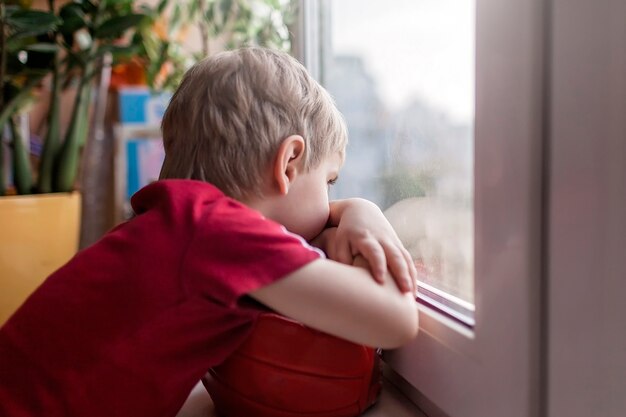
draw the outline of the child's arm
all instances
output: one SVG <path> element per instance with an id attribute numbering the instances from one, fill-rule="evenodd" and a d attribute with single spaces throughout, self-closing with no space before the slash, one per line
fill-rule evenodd
<path id="1" fill-rule="evenodd" d="M 327 260 L 314 261 L 277 282 L 253 291 L 249 295 L 278 312 L 301 322 L 311 327 L 360 344 L 385 348 L 397 348 L 416 336 L 418 328 L 417 304 L 412 294 L 400 291 L 388 272 L 384 274 L 382 285 L 374 281 L 367 268 L 367 261 L 362 257 L 356 256 L 354 263 L 360 267 L 350 266 Z"/>
<path id="2" fill-rule="evenodd" d="M 410 255 L 381 211 L 374 203 L 360 198 L 344 199 L 330 202 L 330 213 L 328 227 L 336 226 L 337 230 L 333 232 L 332 244 L 327 247 L 323 247 L 329 258 L 345 264 L 352 264 L 354 256 L 361 255 L 368 261 L 371 266 L 373 276 L 379 282 L 383 282 L 384 275 L 389 270 L 401 290 L 415 293 L 417 286 L 417 273 Z M 330 240 L 320 236 L 318 243 Z"/>

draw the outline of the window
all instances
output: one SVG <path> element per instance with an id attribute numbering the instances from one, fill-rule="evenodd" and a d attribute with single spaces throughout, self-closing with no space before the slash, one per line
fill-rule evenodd
<path id="1" fill-rule="evenodd" d="M 474 315 L 474 326 L 461 325 L 442 309 L 420 304 L 420 334 L 411 345 L 385 354 L 385 361 L 417 392 L 416 399 L 425 398 L 449 416 L 495 416 L 526 417 L 539 415 L 541 404 L 541 328 L 542 172 L 543 143 L 545 14 L 543 1 L 425 0 L 303 1 L 303 59 L 310 70 L 334 95 L 347 120 L 351 138 L 347 164 L 336 186 L 338 196 L 364 196 L 381 204 L 401 235 L 428 226 L 431 240 L 421 245 L 411 237 L 403 236 L 422 271 L 426 289 L 436 298 L 456 301 L 454 311 L 465 305 Z"/>
<path id="2" fill-rule="evenodd" d="M 385 361 L 393 370 L 390 377 L 431 416 L 466 417 L 502 416 L 515 417 L 594 415 L 623 416 L 626 405 L 623 389 L 626 337 L 621 319 L 626 315 L 625 288 L 626 173 L 624 132 L 626 128 L 626 50 L 624 46 L 626 3 L 618 1 L 582 2 L 530 0 L 475 0 L 474 30 L 475 60 L 474 91 L 472 204 L 474 325 L 468 328 L 439 310 L 420 303 L 420 333 L 410 345 L 385 354 Z M 472 6 L 470 0 L 442 1 L 432 0 L 355 2 L 302 0 L 304 39 L 302 55 L 306 64 L 328 88 L 350 90 L 347 97 L 337 97 L 351 126 L 353 151 L 359 159 L 379 162 L 348 166 L 348 175 L 340 179 L 340 195 L 362 194 L 392 208 L 400 200 L 429 194 L 416 187 L 389 191 L 387 176 L 400 173 L 400 183 L 412 175 L 403 170 L 417 162 L 422 148 L 413 139 L 425 131 L 430 119 L 407 116 L 402 129 L 391 129 L 404 100 L 387 98 L 389 85 L 412 75 L 411 65 L 396 69 L 411 49 L 424 43 L 441 46 L 434 35 L 444 24 L 426 12 L 445 7 L 450 22 Z M 466 302 L 472 300 L 432 271 L 426 271 L 439 281 L 429 290 L 445 299 L 452 291 Z M 400 139 L 410 144 L 393 160 L 391 141 Z M 399 97 L 408 98 L 417 91 L 414 82 L 403 82 Z M 396 35 L 383 51 L 375 45 L 391 33 Z M 343 85 L 333 87 L 349 63 L 352 77 L 343 76 Z M 435 178 L 448 173 L 435 164 L 429 175 Z M 370 144 L 382 128 L 384 144 Z M 434 188 L 429 189 L 437 199 L 450 197 Z M 445 98 L 447 85 L 439 85 L 436 90 Z M 449 33 L 463 29 L 459 22 Z"/>
<path id="3" fill-rule="evenodd" d="M 409 1 L 405 0 L 377 1 L 342 0 L 323 4 L 322 14 L 320 79 L 335 99 L 347 122 L 350 139 L 346 163 L 331 196 L 338 198 L 359 196 L 370 199 L 381 206 L 415 261 L 422 282 L 421 293 L 442 309 L 453 306 L 452 314 L 461 313 L 471 322 L 473 311 L 473 138 L 474 114 L 474 0 Z"/>

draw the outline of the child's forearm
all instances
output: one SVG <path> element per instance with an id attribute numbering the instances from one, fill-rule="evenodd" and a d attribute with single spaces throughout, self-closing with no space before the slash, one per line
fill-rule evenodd
<path id="1" fill-rule="evenodd" d="M 327 227 L 336 227 L 339 223 L 342 216 L 346 208 L 350 206 L 356 205 L 360 205 L 364 207 L 364 208 L 376 210 L 380 213 L 380 209 L 373 203 L 365 199 L 359 198 L 352 198 L 348 199 L 333 200 L 329 204 L 330 208 L 330 212 L 328 220 Z"/>
<path id="2" fill-rule="evenodd" d="M 400 292 L 389 273 L 386 273 L 382 284 L 375 283 L 367 269 L 367 263 L 363 257 L 357 256 L 354 263 L 360 267 L 349 266 L 325 260 L 317 260 L 276 282 L 253 291 L 249 295 L 276 311 L 314 328 L 359 344 L 390 349 L 398 347 L 415 337 L 418 330 L 418 314 L 416 300 L 409 294 Z"/>

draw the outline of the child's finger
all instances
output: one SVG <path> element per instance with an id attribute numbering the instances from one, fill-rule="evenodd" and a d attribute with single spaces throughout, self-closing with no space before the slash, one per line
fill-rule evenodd
<path id="1" fill-rule="evenodd" d="M 408 251 L 404 248 L 401 248 L 402 252 L 406 260 L 408 267 L 412 283 L 412 291 L 417 297 L 417 291 L 418 287 L 417 280 L 417 271 L 413 261 L 412 257 Z"/>
<path id="2" fill-rule="evenodd" d="M 357 253 L 363 256 L 369 263 L 372 274 L 377 282 L 382 283 L 384 282 L 384 277 L 387 266 L 387 260 L 382 246 L 374 239 L 367 239 L 359 242 L 358 246 L 353 247 L 357 250 Z"/>
<path id="3" fill-rule="evenodd" d="M 388 267 L 400 290 L 404 292 L 413 291 L 412 279 L 409 272 L 409 267 L 406 259 L 400 248 L 394 245 L 385 245 Z"/>
<path id="4" fill-rule="evenodd" d="M 339 241 L 335 242 L 334 251 L 334 259 L 339 262 L 344 264 L 351 265 L 353 260 L 352 249 L 349 241 L 345 240 L 346 241 Z"/>

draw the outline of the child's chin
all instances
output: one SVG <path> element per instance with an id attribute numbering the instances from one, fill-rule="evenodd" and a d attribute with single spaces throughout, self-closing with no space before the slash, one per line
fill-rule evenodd
<path id="1" fill-rule="evenodd" d="M 302 236 L 306 241 L 310 241 L 312 240 L 322 233 L 322 232 L 326 227 L 326 221 L 322 221 L 324 222 L 318 222 L 315 224 L 305 229 L 300 233 L 296 232 L 298 234 Z"/>
<path id="2" fill-rule="evenodd" d="M 305 228 L 291 227 L 291 228 L 286 226 L 287 230 L 292 233 L 296 234 L 304 238 L 308 242 L 312 241 L 315 238 L 323 231 L 323 227 L 321 228 Z"/>

